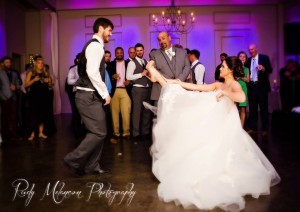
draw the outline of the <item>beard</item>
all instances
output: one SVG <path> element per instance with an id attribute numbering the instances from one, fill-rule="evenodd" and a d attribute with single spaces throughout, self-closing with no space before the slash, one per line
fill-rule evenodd
<path id="1" fill-rule="evenodd" d="M 143 58 L 143 54 L 137 54 L 136 56 L 139 58 Z"/>
<path id="2" fill-rule="evenodd" d="M 161 43 L 160 45 L 163 50 L 165 50 L 167 48 L 167 44 L 165 43 Z"/>
<path id="3" fill-rule="evenodd" d="M 107 34 L 103 33 L 102 38 L 103 38 L 103 42 L 106 43 L 108 43 L 110 38 L 111 37 Z"/>
<path id="4" fill-rule="evenodd" d="M 124 58 L 124 56 L 116 56 L 116 59 L 120 61 L 122 61 Z"/>

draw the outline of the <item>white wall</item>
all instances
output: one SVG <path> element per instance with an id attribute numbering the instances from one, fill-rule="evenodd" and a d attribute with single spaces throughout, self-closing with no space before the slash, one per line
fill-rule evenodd
<path id="1" fill-rule="evenodd" d="M 271 80 L 278 79 L 278 61 L 282 59 L 279 54 L 282 50 L 279 40 L 282 32 L 278 26 L 279 16 L 281 9 L 271 5 L 262 5 L 260 6 L 215 6 L 181 7 L 183 12 L 193 11 L 196 15 L 196 25 L 193 31 L 186 36 L 179 36 L 176 42 L 180 41 L 183 46 L 192 49 L 198 49 L 201 53 L 200 61 L 206 66 L 206 83 L 214 82 L 214 71 L 219 62 L 219 56 L 220 52 L 226 51 L 232 55 L 236 55 L 238 50 L 243 50 L 247 52 L 248 45 L 251 43 L 256 43 L 260 52 L 269 55 L 275 72 L 271 75 Z M 123 47 L 127 56 L 127 49 L 139 42 L 143 43 L 145 47 L 146 58 L 152 47 L 156 45 L 156 34 L 152 32 L 150 17 L 152 13 L 160 13 L 164 8 L 129 8 L 127 9 L 109 9 L 87 10 L 79 10 L 75 11 L 67 10 L 58 11 L 59 39 L 59 67 L 60 73 L 59 77 L 62 99 L 62 113 L 70 112 L 70 108 L 66 93 L 63 90 L 63 85 L 70 65 L 72 65 L 75 55 L 80 52 L 86 40 L 90 38 L 92 34 L 92 29 L 90 26 L 97 17 L 106 16 L 112 20 L 117 25 L 114 30 L 113 40 L 107 47 L 111 52 L 114 59 L 114 48 L 119 45 Z"/>

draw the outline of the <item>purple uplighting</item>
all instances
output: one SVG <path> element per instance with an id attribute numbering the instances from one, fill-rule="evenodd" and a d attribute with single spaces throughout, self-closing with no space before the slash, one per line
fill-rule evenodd
<path id="1" fill-rule="evenodd" d="M 105 0 L 101 1 L 95 0 L 67 0 L 63 1 L 57 1 L 57 10 L 70 9 L 85 9 L 108 8 L 123 8 L 146 7 L 161 7 L 170 6 L 171 0 L 150 1 L 132 0 L 113 0 L 115 1 Z M 175 5 L 180 6 L 192 6 L 199 5 L 197 6 L 218 5 L 243 5 L 264 4 L 274 4 L 274 0 L 230 0 L 222 1 L 224 0 L 196 0 L 198 1 L 192 0 L 175 0 Z"/>
<path id="2" fill-rule="evenodd" d="M 0 56 L 6 55 L 6 37 L 3 21 L 3 19 L 1 19 L 0 26 Z"/>

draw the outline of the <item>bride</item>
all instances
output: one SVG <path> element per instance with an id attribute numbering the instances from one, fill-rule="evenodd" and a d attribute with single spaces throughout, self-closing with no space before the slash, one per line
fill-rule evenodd
<path id="1" fill-rule="evenodd" d="M 163 87 L 161 92 L 157 110 L 157 121 L 153 128 L 153 143 L 151 150 L 153 161 L 152 171 L 160 183 L 158 187 L 158 197 L 165 202 L 173 201 L 185 208 L 196 208 L 208 210 L 218 207 L 226 211 L 239 211 L 245 207 L 244 195 L 252 195 L 255 199 L 262 195 L 270 194 L 270 187 L 280 182 L 280 178 L 272 165 L 247 133 L 243 130 L 235 102 L 245 102 L 245 96 L 239 84 L 235 79 L 243 73 L 242 65 L 238 57 L 228 57 L 224 61 L 220 70 L 221 76 L 225 79 L 224 83 L 218 82 L 206 85 L 197 85 L 174 80 L 165 79 L 154 67 L 154 61 L 150 61 L 146 67 L 150 74 L 149 79 L 154 82 L 158 82 Z"/>

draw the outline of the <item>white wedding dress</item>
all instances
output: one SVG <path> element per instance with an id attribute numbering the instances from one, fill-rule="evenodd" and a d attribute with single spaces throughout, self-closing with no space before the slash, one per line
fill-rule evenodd
<path id="1" fill-rule="evenodd" d="M 238 211 L 244 208 L 245 204 L 243 196 L 249 194 L 256 198 L 270 193 L 270 187 L 280 182 L 280 178 L 274 168 L 249 135 L 242 129 L 237 108 L 233 101 L 226 97 L 222 97 L 220 101 L 216 101 L 217 92 L 202 92 L 188 91 L 176 84 L 169 84 L 162 89 L 157 111 L 157 121 L 153 127 L 153 144 L 151 148 L 153 163 L 152 171 L 160 183 L 158 187 L 158 197 L 166 202 L 174 201 L 186 208 L 195 207 L 208 210 L 219 207 L 227 211 Z M 144 105 L 148 108 L 153 109 L 150 105 Z"/>

